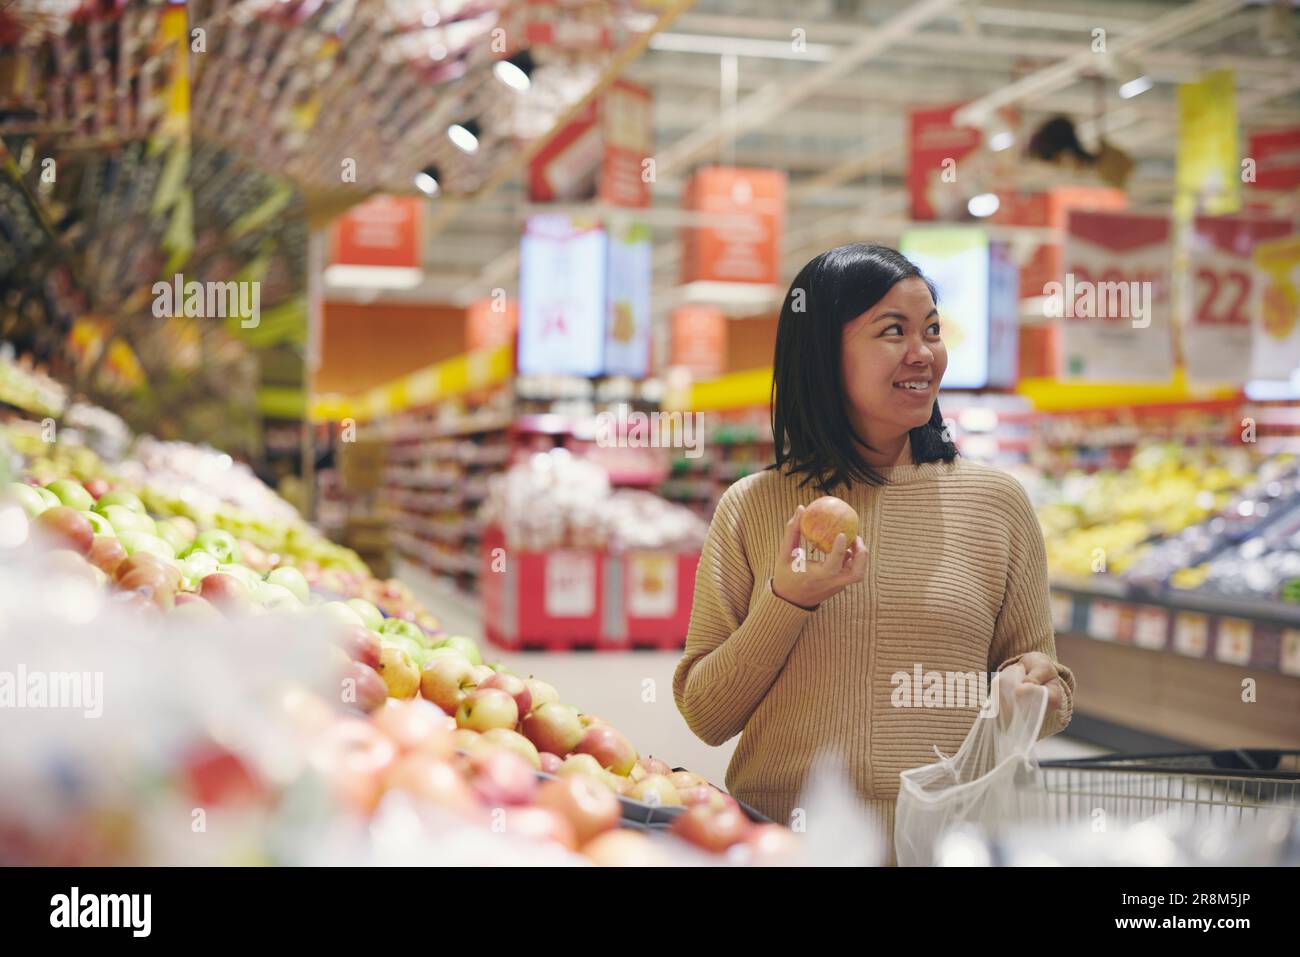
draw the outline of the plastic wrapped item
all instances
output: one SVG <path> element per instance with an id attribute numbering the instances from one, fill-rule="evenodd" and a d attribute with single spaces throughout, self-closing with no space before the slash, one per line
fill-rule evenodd
<path id="1" fill-rule="evenodd" d="M 1045 797 L 1039 782 L 1033 748 L 1040 734 L 1049 694 L 1040 686 L 1022 684 L 1024 674 L 1021 665 L 1014 665 L 994 676 L 991 692 L 958 752 L 950 758 L 935 749 L 940 761 L 902 772 L 895 821 L 895 848 L 899 866 L 929 866 L 936 863 L 938 848 L 945 834 L 953 829 L 974 827 L 993 831 L 1006 822 L 1041 816 Z"/>

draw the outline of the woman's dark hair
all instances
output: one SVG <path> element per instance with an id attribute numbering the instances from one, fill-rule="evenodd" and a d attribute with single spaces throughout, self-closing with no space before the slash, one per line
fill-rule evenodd
<path id="1" fill-rule="evenodd" d="M 777 468 L 802 477 L 801 488 L 810 484 L 826 494 L 848 483 L 885 484 L 885 478 L 863 458 L 859 447 L 871 448 L 863 436 L 856 434 L 850 419 L 842 368 L 842 328 L 881 301 L 895 284 L 906 279 L 922 279 L 937 302 L 936 288 L 911 261 L 895 250 L 884 246 L 855 243 L 828 250 L 807 263 L 793 281 L 781 309 L 776 338 L 771 406 Z M 957 454 L 956 446 L 944 436 L 944 425 L 937 400 L 928 423 L 909 432 L 913 462 L 953 461 Z"/>

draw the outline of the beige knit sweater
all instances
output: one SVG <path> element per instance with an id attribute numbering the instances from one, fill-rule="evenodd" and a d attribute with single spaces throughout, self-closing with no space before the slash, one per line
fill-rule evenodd
<path id="1" fill-rule="evenodd" d="M 860 796 L 879 814 L 884 838 L 891 840 L 900 771 L 936 761 L 934 746 L 951 756 L 973 725 L 979 701 L 960 707 L 895 706 L 904 684 L 896 673 L 983 673 L 1004 667 L 1028 651 L 1040 651 L 1056 661 L 1042 531 L 1022 486 L 1007 474 L 963 459 L 882 469 L 887 486 L 859 485 L 838 494 L 857 510 L 870 556 L 866 579 L 828 599 L 812 612 L 778 598 L 769 587 L 773 564 L 789 516 L 819 495 L 774 469 L 751 475 L 731 486 L 719 500 L 698 568 L 686 651 L 673 676 L 675 701 L 690 727 L 704 741 L 715 746 L 742 734 L 726 776 L 727 790 L 777 821 L 789 822 L 814 759 L 824 751 L 839 759 Z M 1046 717 L 1044 736 L 1065 728 L 1073 711 L 1074 676 L 1060 665 L 1065 694 L 1061 710 Z"/>

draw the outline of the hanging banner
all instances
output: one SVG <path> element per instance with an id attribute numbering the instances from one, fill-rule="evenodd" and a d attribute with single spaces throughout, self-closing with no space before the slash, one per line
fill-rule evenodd
<path id="1" fill-rule="evenodd" d="M 525 374 L 564 374 L 595 376 L 602 371 L 605 338 L 606 292 L 606 233 L 593 221 L 558 215 L 540 215 L 529 218 L 521 244 L 518 370 Z"/>
<path id="2" fill-rule="evenodd" d="M 1189 295 L 1182 298 L 1188 307 L 1183 336 L 1183 352 L 1190 379 L 1208 382 L 1243 383 L 1250 379 L 1253 352 L 1251 310 L 1255 301 L 1253 251 L 1258 242 L 1287 235 L 1292 231 L 1289 222 L 1274 220 L 1255 220 L 1242 218 L 1198 216 L 1195 220 L 1189 250 Z"/>
<path id="3" fill-rule="evenodd" d="M 957 186 L 958 166 L 981 145 L 983 135 L 978 128 L 953 126 L 952 115 L 965 104 L 955 103 L 949 105 L 913 110 L 909 114 L 909 160 L 907 180 L 911 203 L 911 216 L 913 220 L 958 219 L 965 218 L 968 194 Z"/>
<path id="4" fill-rule="evenodd" d="M 1175 214 L 1180 222 L 1186 222 L 1195 212 L 1220 215 L 1239 212 L 1241 176 L 1234 74 L 1228 69 L 1209 72 L 1198 82 L 1180 84 L 1178 88 L 1179 130 L 1177 149 Z"/>
<path id="5" fill-rule="evenodd" d="M 604 372 L 609 375 L 624 375 L 641 379 L 649 373 L 652 328 L 650 313 L 651 261 L 652 250 L 650 228 L 642 224 L 632 224 L 610 235 L 607 257 L 607 304 Z"/>
<path id="6" fill-rule="evenodd" d="M 351 209 L 336 220 L 331 235 L 330 266 L 326 268 L 326 279 L 342 274 L 335 267 L 361 267 L 392 272 L 394 276 L 412 276 L 417 283 L 422 277 L 423 214 L 426 204 L 422 198 L 378 195 Z"/>
<path id="7" fill-rule="evenodd" d="M 670 321 L 670 366 L 678 366 L 688 369 L 696 379 L 712 379 L 725 372 L 727 340 L 727 320 L 720 308 L 704 305 L 684 305 L 673 310 Z"/>
<path id="8" fill-rule="evenodd" d="M 1063 274 L 1046 288 L 1044 306 L 1047 318 L 1063 320 L 1064 378 L 1099 381 L 1167 381 L 1173 374 L 1174 364 L 1169 307 L 1171 255 L 1169 218 L 1131 214 L 1075 211 L 1069 215 Z"/>
<path id="9" fill-rule="evenodd" d="M 468 306 L 466 317 L 466 350 L 471 351 L 493 348 L 513 342 L 518 327 L 518 303 L 503 296 L 499 298 L 486 298 L 475 301 Z"/>
<path id="10" fill-rule="evenodd" d="M 602 99 L 603 156 L 600 170 L 599 195 L 602 202 L 623 207 L 642 208 L 650 206 L 650 188 L 644 163 L 653 153 L 653 125 L 651 92 L 646 88 L 619 78 L 613 83 Z"/>
<path id="11" fill-rule="evenodd" d="M 554 135 L 530 161 L 528 171 L 528 198 L 533 203 L 586 201 L 595 198 L 598 172 L 601 164 L 602 148 L 599 102 L 593 99 L 575 117 Z"/>
<path id="12" fill-rule="evenodd" d="M 999 193 L 1000 206 L 990 222 L 1020 226 L 1046 227 L 1055 231 L 1060 238 L 1038 244 L 1021 261 L 1019 273 L 1021 298 L 1041 298 L 1045 286 L 1063 273 L 1063 238 L 1071 210 L 1104 211 L 1124 210 L 1128 203 L 1125 191 L 1108 187 L 1068 185 L 1054 187 L 1045 192 L 1025 193 L 1008 190 Z"/>
<path id="13" fill-rule="evenodd" d="M 1300 126 L 1286 129 L 1258 132 L 1250 136 L 1247 158 L 1254 163 L 1253 177 L 1246 180 L 1253 188 L 1274 191 L 1287 191 L 1300 188 Z"/>
<path id="14" fill-rule="evenodd" d="M 780 279 L 780 261 L 779 250 L 785 212 L 786 174 L 778 170 L 723 167 L 706 167 L 696 171 L 688 182 L 684 194 L 684 205 L 689 211 L 727 218 L 717 224 L 686 228 L 683 237 L 683 283 L 710 282 L 776 286 Z"/>
<path id="15" fill-rule="evenodd" d="M 1258 242 L 1253 251 L 1255 300 L 1254 357 L 1252 372 L 1255 379 L 1288 380 L 1300 366 L 1300 236 Z"/>

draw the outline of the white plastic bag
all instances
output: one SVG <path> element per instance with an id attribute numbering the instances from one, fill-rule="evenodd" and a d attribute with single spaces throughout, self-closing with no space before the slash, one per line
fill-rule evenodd
<path id="1" fill-rule="evenodd" d="M 1044 720 L 1048 695 L 1045 687 L 1023 684 L 1024 669 L 1017 663 L 994 676 L 989 695 L 956 756 L 946 757 L 935 747 L 939 762 L 901 772 L 895 820 L 895 844 L 899 866 L 932 866 L 935 862 L 935 850 L 945 832 L 958 827 L 972 827 L 991 832 L 1011 822 L 1039 817 L 1045 800 L 1033 751 Z"/>

